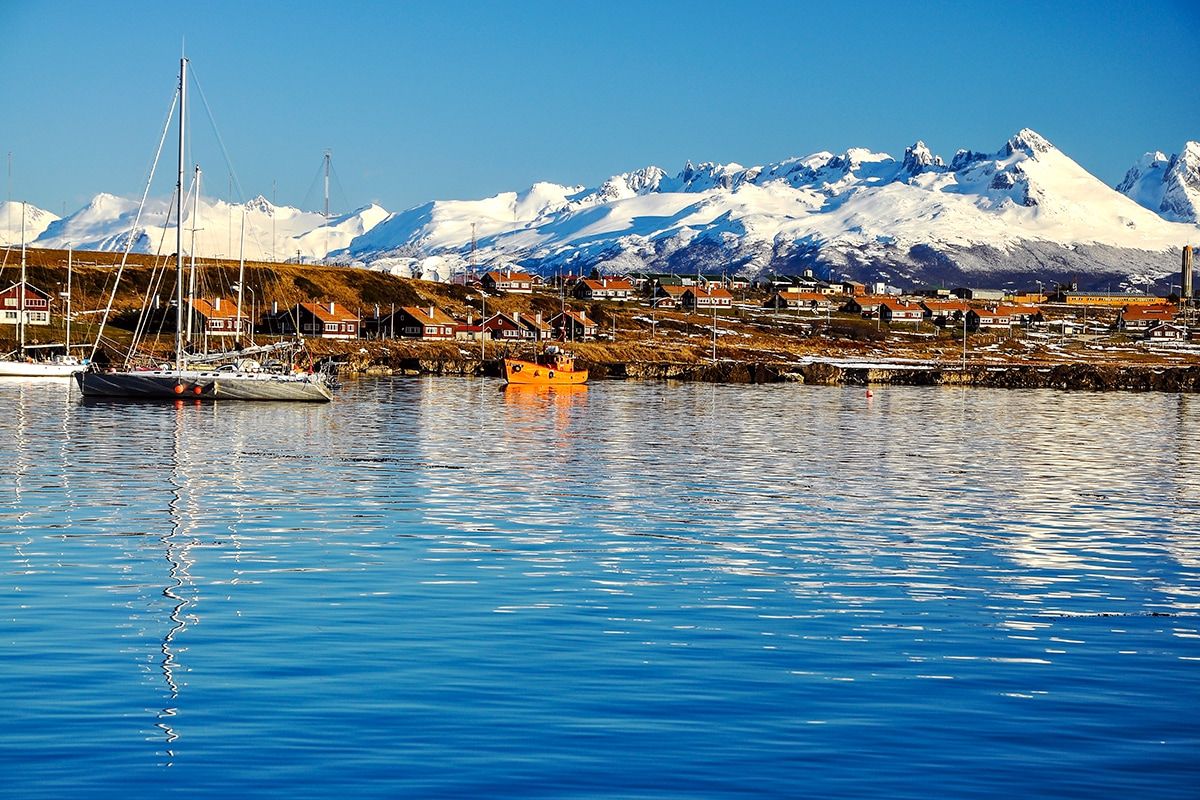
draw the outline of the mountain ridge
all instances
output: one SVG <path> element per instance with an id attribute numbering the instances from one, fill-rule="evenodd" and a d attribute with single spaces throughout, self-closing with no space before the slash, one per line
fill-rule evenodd
<path id="1" fill-rule="evenodd" d="M 1096 287 L 1164 285 L 1177 269 L 1179 247 L 1200 237 L 1193 213 L 1200 204 L 1200 145 L 1190 142 L 1177 157 L 1150 152 L 1135 165 L 1118 191 L 1091 175 L 1037 132 L 1024 127 L 991 153 L 959 149 L 947 162 L 918 139 L 899 158 L 858 147 L 837 154 L 824 151 L 757 166 L 688 161 L 673 175 L 655 164 L 614 175 L 592 187 L 539 182 L 520 192 L 504 192 L 478 200 L 434 200 L 394 213 L 372 204 L 328 220 L 319 214 L 273 205 L 261 195 L 245 204 L 247 258 L 325 260 L 441 280 L 469 268 L 514 264 L 537 272 L 724 271 L 747 275 L 815 269 L 818 273 L 902 286 L 921 283 L 1074 280 Z M 133 234 L 133 202 L 102 193 L 73 215 L 50 221 L 33 245 L 116 249 L 135 235 L 138 249 L 155 249 L 165 232 L 166 202 L 153 200 Z M 201 254 L 237 257 L 242 206 L 206 198 L 201 201 L 196 246 Z M 189 240 L 190 209 L 185 212 L 185 245 Z"/>

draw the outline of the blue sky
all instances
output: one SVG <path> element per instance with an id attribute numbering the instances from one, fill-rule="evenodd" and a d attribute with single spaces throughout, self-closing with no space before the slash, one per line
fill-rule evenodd
<path id="1" fill-rule="evenodd" d="M 1065 2 L 843 3 L 777 2 L 486 2 L 336 3 L 294 2 L 101 3 L 0 0 L 2 26 L 0 159 L 13 153 L 12 195 L 58 213 L 75 210 L 98 191 L 139 195 L 170 99 L 183 40 L 245 197 L 277 191 L 279 203 L 320 207 L 318 176 L 323 150 L 331 147 L 337 176 L 332 205 L 339 212 L 374 200 L 394 211 L 436 198 L 473 198 L 526 187 L 535 180 L 594 185 L 612 174 L 655 163 L 673 174 L 689 159 L 754 164 L 857 145 L 898 155 L 918 137 L 947 159 L 958 148 L 993 151 L 1022 126 L 1034 128 L 1099 177 L 1113 184 L 1143 151 L 1177 152 L 1186 139 L 1200 139 L 1200 2 Z M 200 103 L 193 103 L 194 158 L 206 169 L 206 194 L 228 195 L 229 172 Z M 155 194 L 169 194 L 169 177 L 155 183 Z"/>

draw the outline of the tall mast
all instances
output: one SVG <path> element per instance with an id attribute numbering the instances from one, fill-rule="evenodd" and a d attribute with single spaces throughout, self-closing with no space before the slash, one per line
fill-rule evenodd
<path id="1" fill-rule="evenodd" d="M 331 155 L 331 150 L 327 149 L 324 155 L 324 216 L 327 220 L 330 216 L 329 199 L 330 177 Z"/>
<path id="2" fill-rule="evenodd" d="M 193 308 L 197 289 L 196 244 L 196 238 L 198 215 L 198 206 L 201 184 L 201 170 L 198 164 L 194 168 L 193 197 L 193 204 L 191 234 L 190 270 L 188 296 L 188 307 L 186 323 L 186 341 L 190 343 L 193 337 Z"/>
<path id="3" fill-rule="evenodd" d="M 72 283 L 72 262 L 73 252 L 72 245 L 68 244 L 67 286 L 66 293 L 65 347 L 66 355 L 70 357 L 71 305 Z"/>
<path id="4" fill-rule="evenodd" d="M 18 328 L 18 335 L 20 348 L 23 355 L 25 346 L 26 286 L 26 238 L 25 234 L 26 204 L 23 200 L 21 216 L 21 267 L 19 297 Z"/>
<path id="5" fill-rule="evenodd" d="M 245 236 L 246 210 L 243 205 L 241 224 L 240 246 L 239 261 L 239 269 L 237 287 L 236 316 L 236 333 L 239 347 L 241 346 L 242 326 L 242 313 L 243 293 L 245 266 L 244 250 Z"/>
<path id="6" fill-rule="evenodd" d="M 177 372 L 183 368 L 183 339 L 183 228 L 182 223 L 183 201 L 186 113 L 186 87 L 187 61 L 186 57 L 181 57 L 179 88 L 180 100 L 176 202 L 176 224 L 177 242 L 176 255 L 177 265 L 176 332 L 175 363 Z"/>

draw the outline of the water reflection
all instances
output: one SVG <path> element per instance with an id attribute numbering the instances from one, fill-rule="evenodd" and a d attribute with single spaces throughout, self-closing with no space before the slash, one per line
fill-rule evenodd
<path id="1" fill-rule="evenodd" d="M 1072 736 L 1118 743 L 1145 759 L 1144 741 L 1180 757 L 1197 726 L 1177 713 L 1180 698 L 1197 696 L 1195 676 L 1176 667 L 1200 656 L 1195 620 L 1200 581 L 1192 529 L 1200 514 L 1194 442 L 1200 410 L 1189 397 L 936 389 L 860 389 L 606 383 L 570 391 L 504 390 L 491 380 L 410 378 L 353 383 L 329 406 L 287 409 L 246 405 L 119 406 L 72 403 L 0 386 L 0 441 L 14 452 L 13 469 L 2 474 L 4 578 L 18 590 L 4 595 L 3 635 L 26 660 L 56 638 L 72 643 L 70 676 L 0 660 L 0 687 L 39 681 L 52 703 L 21 695 L 14 706 L 26 730 L 97 741 L 139 725 L 176 776 L 220 767 L 242 781 L 269 772 L 275 788 L 297 789 L 296 775 L 338 774 L 342 759 L 423 779 L 419 795 L 479 794 L 482 786 L 511 785 L 513 795 L 572 785 L 579 769 L 536 786 L 521 765 L 532 751 L 548 769 L 587 753 L 597 766 L 594 793 L 636 794 L 656 781 L 622 784 L 606 766 L 618 762 L 652 773 L 640 752 L 666 753 L 685 778 L 680 794 L 711 794 L 752 763 L 759 780 L 787 777 L 797 752 L 849 780 L 876 751 L 894 759 L 957 748 L 968 794 L 999 759 L 1035 771 L 1045 764 L 999 742 L 1024 741 L 1031 728 L 1054 733 L 1042 746 L 1085 788 L 1099 766 L 1056 751 Z M 134 747 L 111 746 L 111 764 L 134 771 L 149 758 Z M 151 679 L 128 680 L 130 658 L 139 658 Z M 710 738 L 716 726 L 740 732 L 736 742 Z M 351 782 L 356 795 L 379 794 L 365 778 Z"/>

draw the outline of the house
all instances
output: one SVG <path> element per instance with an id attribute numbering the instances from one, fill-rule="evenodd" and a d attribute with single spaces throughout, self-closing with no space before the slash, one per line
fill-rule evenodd
<path id="1" fill-rule="evenodd" d="M 844 280 L 841 284 L 841 290 L 843 294 L 853 297 L 858 296 L 863 296 L 867 294 L 867 288 L 865 284 L 856 281 L 848 280 Z"/>
<path id="2" fill-rule="evenodd" d="M 502 292 L 528 294 L 532 294 L 533 278 L 528 274 L 510 269 L 495 270 L 485 273 L 481 279 L 481 283 L 484 289 L 490 292 Z"/>
<path id="3" fill-rule="evenodd" d="M 198 324 L 199 329 L 210 336 L 234 336 L 242 332 L 250 332 L 250 316 L 243 313 L 240 317 L 241 324 L 239 329 L 239 317 L 235 303 L 219 296 L 211 299 L 196 298 L 191 301 L 190 306 L 194 324 Z"/>
<path id="4" fill-rule="evenodd" d="M 630 298 L 635 290 L 633 285 L 626 279 L 613 277 L 602 277 L 597 279 L 583 279 L 575 286 L 574 297 L 583 300 L 626 300 Z"/>
<path id="5" fill-rule="evenodd" d="M 872 318 L 876 315 L 883 300 L 888 298 L 876 295 L 852 295 L 848 301 L 841 307 L 845 312 L 861 314 L 865 318 Z"/>
<path id="6" fill-rule="evenodd" d="M 0 324 L 17 326 L 21 320 L 21 308 L 22 292 L 24 296 L 24 325 L 49 325 L 50 321 L 49 307 L 51 295 L 26 282 L 23 284 L 18 281 L 0 293 Z"/>
<path id="7" fill-rule="evenodd" d="M 999 312 L 993 309 L 972 309 L 968 311 L 966 316 L 968 329 L 977 331 L 986 328 L 1011 328 L 1012 320 L 1010 316 Z"/>
<path id="8" fill-rule="evenodd" d="M 679 307 L 682 303 L 683 294 L 687 291 L 687 287 L 680 285 L 665 284 L 657 287 L 652 298 L 652 307 L 657 308 L 674 308 Z"/>
<path id="9" fill-rule="evenodd" d="M 1142 306 L 1126 306 L 1119 312 L 1115 325 L 1116 330 L 1143 333 L 1155 325 L 1166 322 L 1174 322 L 1178 314 L 1177 308 L 1171 305 L 1151 306 Z"/>
<path id="10" fill-rule="evenodd" d="M 942 327 L 961 322 L 964 316 L 970 308 L 966 302 L 961 300 L 937 300 L 929 299 L 921 302 L 920 307 L 924 310 L 926 318 L 934 324 Z"/>
<path id="11" fill-rule="evenodd" d="M 832 305 L 828 296 L 817 292 L 791 291 L 781 291 L 776 293 L 762 304 L 764 308 L 771 308 L 779 310 L 788 309 L 804 310 L 813 313 L 827 313 Z"/>
<path id="12" fill-rule="evenodd" d="M 280 311 L 276 310 L 266 318 L 268 330 L 283 335 L 297 335 L 336 339 L 353 339 L 358 337 L 360 326 L 359 315 L 332 301 L 319 303 L 313 302 L 298 303 L 291 308 Z"/>
<path id="13" fill-rule="evenodd" d="M 554 330 L 556 337 L 562 340 L 573 341 L 586 341 L 596 338 L 598 331 L 598 324 L 586 317 L 586 312 L 568 309 L 550 319 L 550 323 Z"/>
<path id="14" fill-rule="evenodd" d="M 924 319 L 924 310 L 921 306 L 894 299 L 885 299 L 880 302 L 879 311 L 881 321 L 889 323 L 901 323 L 908 322 L 918 325 Z"/>
<path id="15" fill-rule="evenodd" d="M 409 306 L 398 309 L 393 313 L 382 318 L 380 322 L 380 330 L 394 331 L 396 336 L 426 340 L 446 340 L 456 338 L 457 322 L 432 304 L 424 307 Z"/>
<path id="16" fill-rule="evenodd" d="M 531 338 L 536 341 L 540 341 L 552 338 L 554 332 L 553 328 L 548 321 L 544 320 L 542 312 L 537 312 L 533 315 L 523 314 L 519 312 L 513 312 L 512 317 L 523 328 L 532 334 Z"/>
<path id="17" fill-rule="evenodd" d="M 681 298 L 681 304 L 684 309 L 696 312 L 732 307 L 733 295 L 727 290 L 719 286 L 711 285 L 706 287 L 698 286 L 688 286 Z"/>
<path id="18" fill-rule="evenodd" d="M 1041 308 L 1035 305 L 1019 305 L 1013 304 L 1007 305 L 1001 304 L 996 307 L 995 312 L 1010 317 L 1010 323 L 1028 327 L 1031 323 L 1044 321 L 1044 315 Z"/>
<path id="19" fill-rule="evenodd" d="M 540 312 L 535 318 L 523 317 L 518 311 L 510 314 L 497 313 L 485 321 L 482 325 L 483 334 L 488 338 L 505 341 L 535 341 L 551 337 L 552 329 L 548 324 L 542 321 Z"/>
<path id="20" fill-rule="evenodd" d="M 1145 338 L 1154 341 L 1177 341 L 1184 340 L 1187 336 L 1187 329 L 1183 326 L 1170 322 L 1163 322 L 1150 327 L 1145 334 Z"/>

